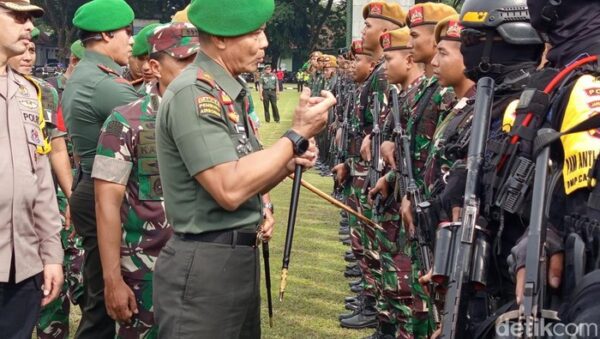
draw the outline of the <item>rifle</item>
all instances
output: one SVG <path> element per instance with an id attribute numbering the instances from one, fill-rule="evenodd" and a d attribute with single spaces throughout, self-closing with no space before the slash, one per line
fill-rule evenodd
<path id="1" fill-rule="evenodd" d="M 346 160 L 347 156 L 347 148 L 349 133 L 349 114 L 353 103 L 355 99 L 355 93 L 352 91 L 349 96 L 344 110 L 342 113 L 341 136 L 337 151 L 336 164 L 342 163 Z"/>
<path id="2" fill-rule="evenodd" d="M 373 116 L 373 129 L 371 133 L 371 159 L 370 166 L 363 190 L 363 194 L 368 194 L 368 189 L 373 188 L 381 177 L 382 169 L 383 171 L 382 160 L 380 155 L 381 137 L 381 131 L 379 125 L 379 117 L 381 113 L 381 109 L 378 94 L 379 91 L 374 91 L 373 96 L 374 109 Z M 375 199 L 374 206 L 379 206 L 381 202 L 381 196 L 379 193 Z"/>
<path id="3" fill-rule="evenodd" d="M 489 244 L 485 240 L 485 221 L 479 218 L 479 202 L 478 192 L 482 168 L 484 161 L 484 153 L 490 126 L 495 81 L 491 78 L 485 77 L 478 81 L 474 115 L 467 161 L 467 175 L 461 221 L 461 225 L 453 239 L 453 250 L 449 253 L 452 272 L 449 275 L 442 322 L 442 332 L 441 337 L 447 339 L 464 338 L 467 318 L 467 288 L 475 288 L 473 282 L 485 284 L 485 279 L 481 279 L 485 273 L 482 266 L 471 267 L 485 261 L 485 255 L 490 249 Z M 476 257 L 482 255 L 483 259 Z"/>
<path id="4" fill-rule="evenodd" d="M 399 183 L 399 199 L 402 199 L 405 194 L 410 198 L 416 217 L 416 237 L 419 245 L 418 258 L 426 275 L 432 267 L 433 253 L 431 247 L 432 241 L 429 232 L 431 228 L 426 210 L 431 204 L 424 200 L 414 177 L 410 147 L 410 138 L 404 131 L 401 126 L 399 108 L 397 95 L 397 91 L 394 87 L 392 90 L 392 113 L 395 121 L 394 134 L 396 145 L 397 168 L 400 175 L 398 179 Z M 436 324 L 440 322 L 440 315 L 434 302 L 432 308 L 433 317 Z M 433 284 L 430 282 L 430 291 L 434 294 Z"/>

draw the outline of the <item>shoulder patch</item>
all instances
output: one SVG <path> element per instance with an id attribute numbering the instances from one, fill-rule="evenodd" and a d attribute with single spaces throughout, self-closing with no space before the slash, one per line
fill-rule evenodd
<path id="1" fill-rule="evenodd" d="M 221 116 L 221 107 L 219 101 L 215 98 L 211 96 L 200 96 L 196 99 L 198 107 L 198 115 L 210 114 L 214 115 Z"/>
<path id="2" fill-rule="evenodd" d="M 214 80 L 211 75 L 208 74 L 203 71 L 202 69 L 198 68 L 197 76 L 197 80 L 201 81 L 207 84 L 212 88 L 216 87 L 215 81 Z"/>
<path id="3" fill-rule="evenodd" d="M 120 77 L 120 74 L 117 72 L 106 66 L 102 64 L 98 64 L 97 67 L 104 72 L 108 74 L 112 74 L 117 76 Z"/>

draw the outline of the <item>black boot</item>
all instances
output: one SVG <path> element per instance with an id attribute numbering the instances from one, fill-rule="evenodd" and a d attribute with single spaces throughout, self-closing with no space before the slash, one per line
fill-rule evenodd
<path id="1" fill-rule="evenodd" d="M 340 226 L 338 234 L 341 236 L 349 236 L 350 234 L 350 230 L 349 226 Z"/>
<path id="2" fill-rule="evenodd" d="M 363 284 L 357 284 L 359 285 L 355 285 L 350 288 L 350 290 L 354 293 L 360 293 L 364 291 L 364 289 L 362 285 Z"/>
<path id="3" fill-rule="evenodd" d="M 344 256 L 344 260 L 349 262 L 356 261 L 356 258 L 352 252 L 348 254 L 345 254 Z"/>
<path id="4" fill-rule="evenodd" d="M 362 308 L 360 313 L 349 318 L 343 319 L 340 322 L 340 326 L 345 328 L 358 329 L 373 327 L 377 327 L 378 322 L 377 317 L 378 313 L 374 305 L 375 301 L 373 297 L 365 298 L 364 307 Z"/>
<path id="5" fill-rule="evenodd" d="M 351 287 L 353 286 L 362 284 L 363 280 L 361 279 L 357 279 L 359 280 L 352 281 L 348 283 L 350 288 Z"/>
<path id="6" fill-rule="evenodd" d="M 347 270 L 344 272 L 344 276 L 348 278 L 351 277 L 361 277 L 362 275 L 362 273 L 360 269 L 357 264 L 357 266 L 349 270 Z"/>

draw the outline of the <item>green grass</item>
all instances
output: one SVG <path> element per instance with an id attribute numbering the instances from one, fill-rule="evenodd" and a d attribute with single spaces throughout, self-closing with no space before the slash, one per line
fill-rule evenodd
<path id="1" fill-rule="evenodd" d="M 269 329 L 264 270 L 261 271 L 262 285 L 262 330 L 263 338 L 361 338 L 371 334 L 372 330 L 347 330 L 340 327 L 337 318 L 340 313 L 347 312 L 342 305 L 345 296 L 351 295 L 347 282 L 343 275 L 346 264 L 341 257 L 348 247 L 342 245 L 338 239 L 339 210 L 307 190 L 302 188 L 301 192 L 287 285 L 284 302 L 279 302 L 278 296 L 282 258 L 290 199 L 292 180 L 286 179 L 270 193 L 275 207 L 275 216 L 276 222 L 274 236 L 270 243 L 272 293 L 274 308 L 274 327 Z M 260 131 L 261 139 L 266 147 L 278 140 L 291 125 L 293 111 L 298 101 L 298 94 L 293 84 L 281 94 L 278 104 L 281 116 L 281 124 L 263 122 Z M 322 177 L 313 169 L 305 173 L 303 178 L 326 193 L 332 192 L 332 178 Z M 252 91 L 256 111 L 261 120 L 264 120 L 263 106 L 256 92 Z M 71 314 L 71 334 L 75 332 L 80 316 L 78 309 Z"/>
<path id="2" fill-rule="evenodd" d="M 274 302 L 274 327 L 269 329 L 266 296 L 263 273 L 262 308 L 263 338 L 361 338 L 371 334 L 373 330 L 347 330 L 340 327 L 337 318 L 340 313 L 345 312 L 343 305 L 343 298 L 351 294 L 347 285 L 348 280 L 343 277 L 345 266 L 342 256 L 347 248 L 338 241 L 339 210 L 304 188 L 301 191 L 286 291 L 284 301 L 279 303 L 278 296 L 282 255 L 285 238 L 291 191 L 291 180 L 286 179 L 270 193 L 276 209 L 276 226 L 274 236 L 270 242 L 272 291 Z M 262 124 L 260 131 L 262 141 L 267 146 L 276 141 L 291 125 L 292 114 L 299 97 L 294 85 L 282 93 L 278 102 L 281 118 L 281 123 Z M 304 173 L 303 178 L 326 193 L 332 192 L 332 177 L 321 177 L 317 171 L 311 170 Z M 253 91 L 256 112 L 262 121 L 264 117 L 262 104 L 257 94 Z"/>

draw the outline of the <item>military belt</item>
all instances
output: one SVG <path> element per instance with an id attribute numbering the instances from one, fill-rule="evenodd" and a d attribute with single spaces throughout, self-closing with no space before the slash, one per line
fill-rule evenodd
<path id="1" fill-rule="evenodd" d="M 198 234 L 186 233 L 175 233 L 180 239 L 188 241 L 196 241 L 210 243 L 215 243 L 229 245 L 233 247 L 238 246 L 247 246 L 256 247 L 257 240 L 257 233 L 253 231 L 228 230 L 224 231 L 216 231 Z"/>

